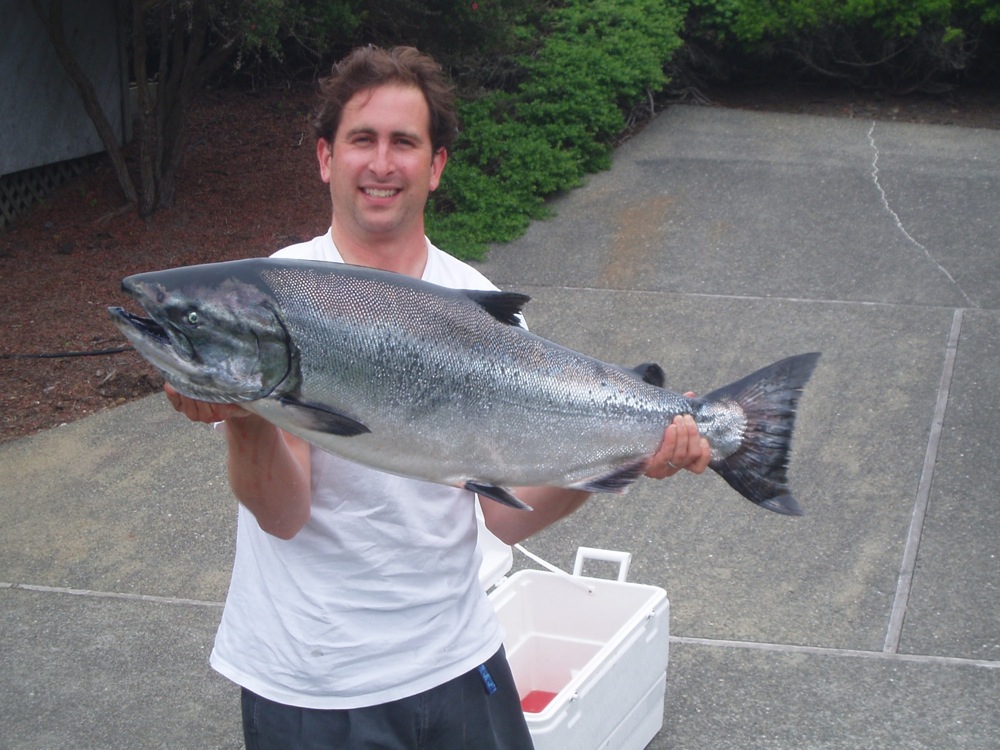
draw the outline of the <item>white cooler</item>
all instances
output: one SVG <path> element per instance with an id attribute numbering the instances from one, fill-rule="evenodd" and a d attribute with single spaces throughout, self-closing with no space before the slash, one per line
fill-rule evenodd
<path id="1" fill-rule="evenodd" d="M 669 604 L 663 588 L 625 582 L 630 554 L 584 548 L 578 550 L 574 575 L 526 569 L 504 578 L 512 565 L 512 550 L 480 526 L 480 543 L 485 560 L 479 576 L 485 588 L 493 587 L 490 597 L 506 632 L 505 647 L 536 750 L 642 750 L 662 727 L 669 644 Z M 618 560 L 621 567 L 617 581 L 580 576 L 584 559 Z"/>

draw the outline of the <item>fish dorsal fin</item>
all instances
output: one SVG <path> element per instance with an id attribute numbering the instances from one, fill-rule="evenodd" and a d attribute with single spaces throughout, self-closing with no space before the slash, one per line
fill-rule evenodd
<path id="1" fill-rule="evenodd" d="M 523 324 L 520 316 L 523 307 L 530 299 L 529 295 L 513 292 L 482 290 L 463 290 L 464 294 L 475 302 L 494 318 L 503 324 L 518 326 Z"/>
<path id="2" fill-rule="evenodd" d="M 661 388 L 665 388 L 665 374 L 661 366 L 655 363 L 643 363 L 630 370 L 642 380 L 647 383 Z"/>

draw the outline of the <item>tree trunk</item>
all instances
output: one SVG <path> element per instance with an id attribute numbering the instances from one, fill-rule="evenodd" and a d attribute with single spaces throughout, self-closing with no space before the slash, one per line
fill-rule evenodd
<path id="1" fill-rule="evenodd" d="M 133 10 L 132 29 L 133 63 L 136 80 L 139 121 L 137 137 L 139 149 L 139 162 L 141 193 L 142 198 L 139 203 L 138 212 L 141 217 L 149 216 L 155 209 L 156 189 L 155 163 L 157 151 L 157 109 L 159 105 L 159 91 L 156 98 L 151 95 L 147 67 L 147 58 L 148 50 L 144 20 L 146 8 L 143 3 L 135 2 L 131 5 Z"/>
<path id="2" fill-rule="evenodd" d="M 208 42 L 212 28 L 208 0 L 194 0 L 189 14 L 181 21 L 165 7 L 161 8 L 160 25 L 161 41 L 156 108 L 156 150 L 153 172 L 155 176 L 156 192 L 150 210 L 170 207 L 174 204 L 176 179 L 183 160 L 188 112 L 198 93 L 212 76 L 219 71 L 236 50 L 235 39 L 224 40 L 209 48 Z"/>
<path id="3" fill-rule="evenodd" d="M 110 158 L 119 183 L 128 202 L 135 205 L 138 198 L 134 183 L 128 170 L 123 152 L 112 127 L 101 107 L 96 90 L 76 61 L 70 49 L 63 29 L 62 8 L 62 0 L 49 0 L 47 13 L 41 0 L 32 0 L 32 4 L 49 37 L 62 66 L 82 100 L 83 105 L 93 124 Z"/>
<path id="4" fill-rule="evenodd" d="M 136 188 L 113 130 L 100 106 L 96 91 L 74 59 L 63 32 L 62 0 L 48 0 L 48 13 L 42 0 L 31 1 L 46 30 L 64 68 L 76 88 L 110 158 L 121 186 L 130 204 L 137 205 L 139 216 L 150 216 L 157 208 L 173 206 L 177 173 L 182 161 L 188 111 L 198 92 L 237 50 L 236 37 L 221 40 L 212 45 L 208 42 L 220 29 L 213 29 L 210 0 L 193 0 L 183 8 L 168 0 L 127 0 L 132 6 L 132 47 L 140 120 L 137 134 L 139 153 L 140 191 Z M 153 76 L 158 83 L 155 97 L 149 87 L 147 17 L 151 13 L 158 14 L 159 56 Z"/>

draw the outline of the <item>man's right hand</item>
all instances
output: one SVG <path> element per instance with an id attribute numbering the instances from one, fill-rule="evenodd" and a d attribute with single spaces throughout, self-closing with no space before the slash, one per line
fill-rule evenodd
<path id="1" fill-rule="evenodd" d="M 252 416 L 250 412 L 236 404 L 212 403 L 198 400 L 182 395 L 168 383 L 164 383 L 164 391 L 168 399 L 175 410 L 183 414 L 191 421 L 212 424 L 232 418 L 242 418 Z"/>

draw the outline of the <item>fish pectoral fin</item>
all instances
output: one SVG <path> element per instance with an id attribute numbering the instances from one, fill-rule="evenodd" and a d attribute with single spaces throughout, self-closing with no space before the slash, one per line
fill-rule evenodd
<path id="1" fill-rule="evenodd" d="M 351 437 L 371 432 L 367 426 L 350 417 L 321 404 L 284 397 L 279 399 L 282 406 L 295 412 L 300 422 L 308 429 L 344 437 Z"/>
<path id="2" fill-rule="evenodd" d="M 494 318 L 502 323 L 515 326 L 522 326 L 522 320 L 520 316 L 523 306 L 531 299 L 528 295 L 512 292 L 481 290 L 462 290 L 465 295 L 475 302 Z"/>
<path id="3" fill-rule="evenodd" d="M 622 494 L 639 478 L 643 475 L 648 464 L 648 458 L 640 458 L 615 467 L 612 471 L 573 485 L 572 488 L 595 493 L 613 493 Z"/>
<path id="4" fill-rule="evenodd" d="M 531 506 L 524 503 L 517 498 L 507 490 L 496 485 L 480 483 L 473 481 L 469 481 L 464 484 L 464 488 L 481 496 L 487 497 L 495 501 L 513 508 L 521 510 L 532 510 Z"/>

